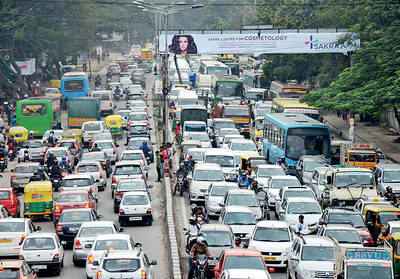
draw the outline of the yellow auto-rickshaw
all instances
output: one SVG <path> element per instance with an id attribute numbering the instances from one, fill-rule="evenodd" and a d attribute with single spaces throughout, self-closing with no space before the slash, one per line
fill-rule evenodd
<path id="1" fill-rule="evenodd" d="M 24 217 L 32 218 L 37 216 L 40 217 L 49 217 L 52 222 L 53 220 L 53 192 L 52 185 L 51 181 L 34 181 L 25 186 L 24 191 Z"/>
<path id="2" fill-rule="evenodd" d="M 186 140 L 181 143 L 180 154 L 180 162 L 181 164 L 184 160 L 184 157 L 187 152 L 188 149 L 191 148 L 200 148 L 201 146 L 201 142 L 196 140 Z"/>
<path id="3" fill-rule="evenodd" d="M 109 129 L 111 134 L 116 138 L 121 138 L 122 140 L 123 134 L 122 117 L 119 115 L 110 115 L 105 118 L 105 120 L 106 124 Z"/>
<path id="4" fill-rule="evenodd" d="M 242 155 L 240 159 L 240 170 L 238 170 L 242 172 L 244 171 L 248 171 L 251 173 L 257 165 L 264 165 L 266 164 L 266 160 L 264 156 L 258 155 Z"/>
<path id="5" fill-rule="evenodd" d="M 181 109 L 176 109 L 173 114 L 174 114 L 174 120 L 177 122 L 175 123 L 180 123 L 181 119 Z"/>
<path id="6" fill-rule="evenodd" d="M 376 241 L 378 237 L 381 232 L 381 228 L 389 221 L 400 220 L 400 209 L 395 207 L 390 204 L 372 204 L 365 206 L 364 211 L 365 212 L 364 219 L 374 241 Z"/>
<path id="7" fill-rule="evenodd" d="M 389 244 L 391 246 L 393 255 L 393 271 L 396 278 L 399 274 L 400 276 L 400 232 L 396 232 L 392 234 L 391 237 L 390 241 L 384 243 L 386 248 Z"/>
<path id="8" fill-rule="evenodd" d="M 250 134 L 251 138 L 255 141 L 263 138 L 264 125 L 265 117 L 256 117 L 255 119 L 251 121 L 250 126 Z"/>
<path id="9" fill-rule="evenodd" d="M 29 131 L 25 127 L 21 126 L 17 126 L 15 127 L 11 127 L 9 130 L 9 136 L 13 135 L 18 144 L 17 147 L 19 150 L 21 147 L 23 142 L 27 140 L 28 139 Z"/>
<path id="10" fill-rule="evenodd" d="M 64 131 L 62 134 L 62 138 L 64 139 L 73 138 L 77 140 L 78 140 L 78 142 L 82 143 L 83 139 L 83 133 L 82 129 L 71 129 Z"/>

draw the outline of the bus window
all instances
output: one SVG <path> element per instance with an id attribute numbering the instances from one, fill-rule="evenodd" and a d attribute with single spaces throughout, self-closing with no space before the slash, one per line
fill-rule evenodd
<path id="1" fill-rule="evenodd" d="M 45 104 L 41 104 L 37 103 L 39 104 L 26 104 L 21 107 L 22 110 L 21 111 L 24 116 L 43 116 L 47 114 L 47 108 Z"/>
<path id="2" fill-rule="evenodd" d="M 65 80 L 64 82 L 64 86 L 65 90 L 81 90 L 85 87 L 84 86 L 83 80 Z"/>

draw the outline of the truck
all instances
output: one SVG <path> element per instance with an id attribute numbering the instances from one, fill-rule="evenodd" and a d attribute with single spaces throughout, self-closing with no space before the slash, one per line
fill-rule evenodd
<path id="1" fill-rule="evenodd" d="M 236 128 L 238 128 L 239 132 L 246 138 L 250 139 L 250 132 L 249 128 L 251 119 L 251 108 L 246 105 L 228 105 L 220 103 L 216 103 L 214 107 L 213 116 L 215 118 L 225 118 L 232 119 L 235 123 Z"/>
<path id="2" fill-rule="evenodd" d="M 340 164 L 343 165 L 355 166 L 363 168 L 368 168 L 372 169 L 378 162 L 377 155 L 377 149 L 375 143 L 365 143 L 367 144 L 359 143 L 354 143 L 342 142 L 340 146 Z"/>
<path id="3" fill-rule="evenodd" d="M 141 56 L 141 46 L 139 45 L 132 45 L 131 47 L 130 54 L 131 54 L 133 58 L 135 63 L 137 63 L 139 60 Z"/>
<path id="4" fill-rule="evenodd" d="M 332 205 L 336 206 L 340 205 L 353 207 L 357 201 L 364 196 L 377 196 L 377 193 L 374 174 L 369 168 L 359 168 L 354 166 L 340 167 L 329 166 L 329 168 L 325 174 L 324 184 L 325 188 L 321 193 L 320 201 L 322 209 Z"/>
<path id="5" fill-rule="evenodd" d="M 141 49 L 141 55 L 142 59 L 150 59 L 150 62 L 154 61 L 153 60 L 152 51 L 146 48 L 147 49 Z"/>
<path id="6" fill-rule="evenodd" d="M 101 119 L 100 103 L 98 98 L 84 97 L 79 97 L 77 98 L 73 98 L 68 101 L 68 129 L 77 128 L 81 128 L 84 122 L 91 121 L 100 121 Z"/>
<path id="7" fill-rule="evenodd" d="M 392 266 L 392 251 L 390 247 L 373 247 L 351 248 L 345 248 L 340 246 L 336 240 L 334 240 L 335 245 L 334 248 L 334 279 L 350 279 L 354 278 L 373 279 L 381 278 L 394 279 L 393 267 Z"/>

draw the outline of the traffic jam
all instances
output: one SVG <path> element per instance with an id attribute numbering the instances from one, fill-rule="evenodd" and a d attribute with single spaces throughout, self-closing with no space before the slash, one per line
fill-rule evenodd
<path id="1" fill-rule="evenodd" d="M 116 58 L 91 79 L 96 88 L 89 90 L 89 73 L 78 71 L 66 71 L 60 80 L 60 86 L 49 87 L 45 96 L 22 99 L 16 103 L 16 125 L 3 132 L 6 145 L 0 146 L 0 168 L 4 178 L 9 173 L 9 182 L 3 179 L 0 197 L 0 278 L 31 278 L 61 276 L 78 276 L 97 279 L 116 278 L 162 278 L 158 262 L 165 261 L 165 255 L 149 243 L 138 242 L 136 238 L 154 236 L 157 229 L 162 236 L 163 208 L 160 193 L 170 191 L 173 196 L 175 214 L 188 213 L 176 220 L 182 276 L 189 279 L 300 278 L 398 278 L 400 274 L 400 212 L 397 196 L 400 192 L 400 165 L 389 163 L 375 143 L 361 143 L 337 140 L 327 124 L 323 123 L 320 110 L 299 101 L 310 89 L 293 81 L 264 83 L 262 71 L 252 69 L 252 65 L 235 55 L 178 55 L 167 60 L 169 91 L 164 100 L 166 115 L 163 123 L 160 98 L 154 80 L 163 65 L 154 62 L 150 43 L 144 50 L 134 45 L 127 54 Z M 162 239 L 159 247 L 169 246 Z M 163 139 L 165 130 L 170 137 Z"/>

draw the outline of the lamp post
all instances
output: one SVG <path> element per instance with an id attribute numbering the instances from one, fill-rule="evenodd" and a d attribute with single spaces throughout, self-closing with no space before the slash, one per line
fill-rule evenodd
<path id="1" fill-rule="evenodd" d="M 165 47 L 163 63 L 163 68 L 162 72 L 163 76 L 163 114 L 163 123 L 164 127 L 163 138 L 163 142 L 168 143 L 168 113 L 169 115 L 168 106 L 168 95 L 167 97 L 168 89 L 168 65 L 167 61 L 168 57 L 167 46 L 168 15 L 184 10 L 201 8 L 205 6 L 201 4 L 192 5 L 188 6 L 185 2 L 180 2 L 169 5 L 157 5 L 146 3 L 142 0 L 137 0 L 132 3 L 138 6 L 137 7 L 142 9 L 142 11 L 151 12 L 156 13 L 155 21 L 156 37 L 158 37 L 157 22 L 157 15 L 162 15 L 164 16 L 165 43 Z M 159 16 L 158 27 L 161 27 L 161 16 Z M 158 56 L 160 54 L 158 48 Z"/>

